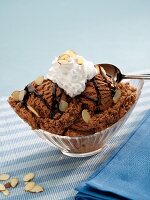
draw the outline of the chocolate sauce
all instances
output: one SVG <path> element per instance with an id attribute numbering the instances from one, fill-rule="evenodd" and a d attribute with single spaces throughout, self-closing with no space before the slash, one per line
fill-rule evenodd
<path id="1" fill-rule="evenodd" d="M 83 103 L 81 107 L 83 109 L 88 109 L 88 104 L 84 103 Z"/>
<path id="2" fill-rule="evenodd" d="M 31 94 L 33 94 L 37 97 L 41 99 L 42 102 L 43 100 L 43 103 L 48 107 L 46 108 L 51 109 L 50 105 L 48 103 L 43 97 L 43 96 L 36 91 L 33 87 L 32 84 L 30 84 L 26 86 L 24 90 L 26 91 L 26 94 L 22 102 L 25 106 L 27 106 L 26 103 L 27 105 L 27 100 L 28 100 Z"/>
<path id="3" fill-rule="evenodd" d="M 113 97 L 115 93 L 116 88 L 113 84 L 112 86 L 112 83 L 107 81 L 108 84 L 110 88 L 111 92 L 111 96 Z"/>
<path id="4" fill-rule="evenodd" d="M 109 86 L 112 93 L 111 92 L 112 98 L 114 96 L 116 88 L 114 84 L 113 86 L 111 81 L 110 81 L 105 77 L 104 77 L 106 81 Z M 113 80 L 111 75 L 107 73 L 106 74 L 107 76 Z M 102 73 L 101 75 L 103 76 Z M 101 73 L 101 70 L 100 71 Z"/>
<path id="5" fill-rule="evenodd" d="M 99 89 L 97 83 L 95 76 L 93 80 L 95 88 L 97 96 L 97 105 L 99 105 L 101 103 L 100 98 L 100 94 Z"/>
<path id="6" fill-rule="evenodd" d="M 96 99 L 91 98 L 91 97 L 84 94 L 83 94 L 80 96 L 91 101 L 97 106 L 100 105 L 101 102 L 100 93 L 97 83 L 95 76 L 93 79 L 94 86 L 96 91 L 97 97 Z M 112 85 L 112 84 L 109 80 L 105 78 L 106 81 L 109 86 L 111 91 L 112 97 L 114 96 L 116 87 Z M 94 112 L 99 113 L 100 113 L 100 110 L 99 109 Z M 111 78 L 111 75 L 107 74 L 107 76 Z"/>
<path id="7" fill-rule="evenodd" d="M 84 94 L 83 94 L 80 96 L 91 101 L 97 106 L 100 104 L 100 93 L 97 85 L 97 81 L 96 80 L 94 76 L 93 81 L 96 92 L 96 96 L 97 95 L 96 99 L 94 99 L 91 97 Z"/>
<path id="8" fill-rule="evenodd" d="M 85 95 L 80 96 L 91 101 L 96 105 L 98 104 L 98 98 L 96 99 L 90 98 L 92 97 Z"/>
<path id="9" fill-rule="evenodd" d="M 62 88 L 58 88 L 60 89 L 60 94 L 58 96 L 59 102 L 63 94 L 64 90 Z"/>
<path id="10" fill-rule="evenodd" d="M 59 103 L 56 98 L 56 85 L 57 84 L 53 83 L 52 96 L 52 101 L 51 110 L 50 117 L 52 120 L 55 115 L 55 110 L 58 109 L 59 105 Z"/>
<path id="11" fill-rule="evenodd" d="M 52 105 L 50 106 L 48 102 L 44 99 L 42 95 L 37 92 L 34 88 L 31 83 L 27 85 L 24 90 L 26 91 L 26 93 L 22 102 L 22 103 L 27 109 L 27 102 L 30 96 L 30 95 L 34 94 L 36 97 L 40 98 L 40 99 L 47 107 L 50 111 L 50 117 L 52 120 L 55 114 L 55 109 L 57 109 L 59 105 L 59 103 L 56 98 L 56 85 L 57 84 L 53 83 L 52 100 Z M 63 92 L 63 90 L 61 90 L 61 92 L 59 96 L 59 100 L 60 99 Z"/>
<path id="12" fill-rule="evenodd" d="M 96 111 L 95 109 L 94 114 L 99 114 L 101 112 L 100 108 L 96 108 Z"/>
<path id="13" fill-rule="evenodd" d="M 106 73 L 107 76 L 111 78 L 113 77 L 110 75 L 111 74 Z"/>
<path id="14" fill-rule="evenodd" d="M 111 89 L 111 93 L 112 97 L 114 97 L 116 89 L 116 87 L 112 88 Z"/>

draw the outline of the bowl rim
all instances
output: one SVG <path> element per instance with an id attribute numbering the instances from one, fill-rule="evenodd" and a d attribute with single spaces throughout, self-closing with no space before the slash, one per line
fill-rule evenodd
<path id="1" fill-rule="evenodd" d="M 54 134 L 50 132 L 40 129 L 35 129 L 34 131 L 38 133 L 39 131 L 41 134 L 41 130 L 44 134 L 44 135 L 46 134 L 47 136 L 47 134 L 56 138 L 57 136 L 57 138 L 68 139 L 66 140 L 70 139 L 74 139 L 76 140 L 80 138 L 80 139 L 83 138 L 81 139 L 86 138 L 84 139 L 89 138 L 95 136 L 101 133 L 103 134 L 103 133 L 117 125 L 119 123 L 121 122 L 119 121 L 124 121 L 124 118 L 126 118 L 126 115 L 131 112 L 134 108 L 141 95 L 142 90 L 144 85 L 144 79 L 125 79 L 121 82 L 129 82 L 129 83 L 133 81 L 139 81 L 140 85 L 139 94 L 135 101 L 135 102 L 130 108 L 126 114 L 115 123 L 103 130 L 90 135 L 82 136 L 77 136 L 73 137 L 60 135 L 58 134 Z"/>

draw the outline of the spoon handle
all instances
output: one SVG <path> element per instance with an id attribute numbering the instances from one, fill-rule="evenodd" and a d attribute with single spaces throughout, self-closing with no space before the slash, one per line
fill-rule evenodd
<path id="1" fill-rule="evenodd" d="M 137 75 L 123 75 L 123 79 L 141 79 L 150 80 L 150 74 L 141 74 Z"/>

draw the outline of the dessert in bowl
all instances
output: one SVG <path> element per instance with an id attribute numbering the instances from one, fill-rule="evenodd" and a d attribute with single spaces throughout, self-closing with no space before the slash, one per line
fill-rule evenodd
<path id="1" fill-rule="evenodd" d="M 94 154 L 100 151 L 103 146 L 107 141 L 121 126 L 127 119 L 134 107 L 140 95 L 143 84 L 143 80 L 135 80 L 130 82 L 132 83 L 126 82 L 116 83 L 110 75 L 106 73 L 102 67 L 97 67 L 91 62 L 86 60 L 86 59 L 72 51 L 66 51 L 52 62 L 52 65 L 46 77 L 42 76 L 39 77 L 29 84 L 22 91 L 14 91 L 8 100 L 9 103 L 18 115 L 26 122 L 30 125 L 41 138 L 57 147 L 65 154 L 72 156 L 86 156 Z"/>

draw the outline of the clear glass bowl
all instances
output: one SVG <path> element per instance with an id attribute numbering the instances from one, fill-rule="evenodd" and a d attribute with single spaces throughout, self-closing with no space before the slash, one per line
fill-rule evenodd
<path id="1" fill-rule="evenodd" d="M 88 136 L 81 136 L 75 137 L 63 136 L 50 133 L 51 132 L 44 131 L 40 129 L 35 131 L 38 136 L 43 139 L 51 145 L 52 144 L 53 145 L 60 150 L 63 154 L 74 157 L 84 157 L 93 155 L 101 151 L 103 147 L 107 142 L 121 127 L 126 121 L 130 115 L 134 108 L 139 98 L 144 84 L 144 80 L 129 80 L 125 82 L 130 82 L 130 84 L 137 88 L 137 97 L 136 101 L 132 106 L 128 112 L 117 122 L 111 126 L 102 131 L 96 133 Z"/>

